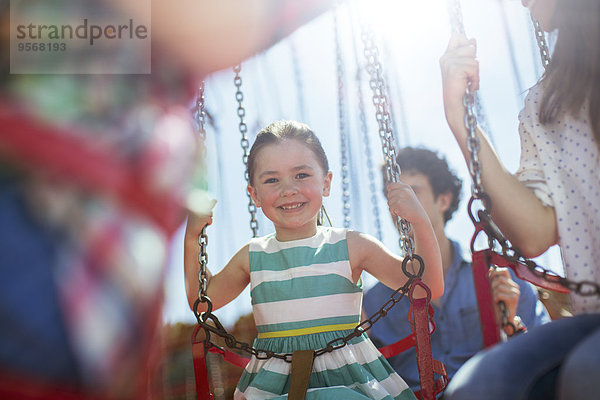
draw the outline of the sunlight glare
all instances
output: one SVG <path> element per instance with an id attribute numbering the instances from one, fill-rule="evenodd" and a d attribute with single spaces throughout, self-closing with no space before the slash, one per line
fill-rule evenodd
<path id="1" fill-rule="evenodd" d="M 418 0 L 356 0 L 353 5 L 359 18 L 370 25 L 377 34 L 386 36 L 389 41 L 412 42 L 418 44 L 421 40 L 442 35 L 449 35 L 449 30 L 446 0 L 430 0 L 426 1 Z"/>

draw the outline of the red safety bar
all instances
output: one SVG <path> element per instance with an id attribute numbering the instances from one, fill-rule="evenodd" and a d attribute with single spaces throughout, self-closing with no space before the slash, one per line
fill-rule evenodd
<path id="1" fill-rule="evenodd" d="M 472 270 L 480 318 L 484 347 L 492 346 L 501 340 L 500 325 L 497 320 L 491 287 L 488 276 L 488 271 L 491 266 L 505 267 L 513 270 L 516 276 L 539 287 L 562 293 L 569 293 L 568 288 L 561 284 L 561 277 L 554 275 L 537 276 L 524 262 L 517 261 L 488 248 L 478 251 L 474 250 L 475 241 L 480 232 L 485 232 L 488 237 L 502 241 L 501 232 L 485 214 L 479 213 L 480 220 L 477 222 L 470 211 L 475 230 L 471 241 L 472 261 Z M 488 220 L 486 224 L 483 218 Z"/>

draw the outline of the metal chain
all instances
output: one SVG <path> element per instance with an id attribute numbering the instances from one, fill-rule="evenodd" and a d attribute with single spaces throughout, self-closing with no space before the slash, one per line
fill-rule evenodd
<path id="1" fill-rule="evenodd" d="M 386 170 L 386 176 L 387 182 L 397 182 L 400 174 L 400 169 L 397 163 L 396 154 L 394 147 L 394 140 L 389 109 L 389 104 L 386 93 L 385 86 L 382 76 L 382 68 L 379 58 L 379 53 L 375 41 L 374 33 L 365 25 L 363 25 L 361 35 L 364 46 L 364 54 L 367 60 L 367 71 L 370 77 L 369 84 L 373 92 L 373 101 L 376 111 L 376 118 L 379 128 L 379 133 Z M 396 218 L 395 223 L 400 236 L 399 241 L 399 245 L 405 256 L 412 258 L 414 249 L 414 242 L 410 235 L 410 223 L 402 218 Z"/>
<path id="2" fill-rule="evenodd" d="M 362 71 L 363 67 L 359 59 L 356 40 L 354 34 L 352 34 L 353 51 L 356 65 L 356 84 L 360 126 L 365 152 L 370 194 L 370 198 L 377 238 L 381 241 L 383 240 L 382 228 L 380 218 L 380 214 L 378 202 L 378 194 L 376 188 L 375 175 L 370 140 L 370 136 L 368 130 L 366 113 L 364 99 L 364 94 L 362 88 Z M 353 24 L 350 31 L 355 32 Z M 353 18 L 351 13 L 350 18 L 352 24 Z M 351 11 L 350 7 L 347 8 Z"/>
<path id="3" fill-rule="evenodd" d="M 560 284 L 568 289 L 573 293 L 583 296 L 600 296 L 600 284 L 590 281 L 584 281 L 576 282 L 560 276 L 550 270 L 543 268 L 534 261 L 525 257 L 515 248 L 511 244 L 508 240 L 494 223 L 488 210 L 479 210 L 478 215 L 479 219 L 475 219 L 470 205 L 469 206 L 469 215 L 475 225 L 482 224 L 483 229 L 487 236 L 489 248 L 493 249 L 497 243 L 502 250 L 501 254 L 506 260 L 515 264 L 522 263 L 538 278 L 551 282 Z M 472 198 L 469 204 L 473 203 Z"/>
<path id="4" fill-rule="evenodd" d="M 205 344 L 207 348 L 214 347 L 219 347 L 210 341 L 211 332 L 223 338 L 228 347 L 247 353 L 261 360 L 272 358 L 276 358 L 292 363 L 292 353 L 278 353 L 268 350 L 258 349 L 245 342 L 241 342 L 228 332 L 212 311 L 212 302 L 206 294 L 208 276 L 207 267 L 208 260 L 207 251 L 207 238 L 204 227 L 199 239 L 200 248 L 199 257 L 200 270 L 199 277 L 199 295 L 193 307 L 197 322 L 206 334 Z M 371 328 L 378 320 L 387 315 L 392 308 L 408 294 L 412 296 L 411 289 L 416 279 L 421 279 L 424 271 L 424 262 L 416 253 L 412 259 L 405 258 L 402 264 L 402 270 L 408 278 L 403 286 L 394 291 L 388 300 L 381 306 L 379 310 L 365 320 L 361 322 L 347 335 L 336 338 L 327 343 L 326 347 L 316 350 L 313 357 L 328 353 L 343 347 L 353 339 L 360 336 Z M 416 274 L 407 271 L 408 260 L 417 261 L 420 265 Z M 197 312 L 200 303 L 207 303 L 207 311 L 202 313 Z"/>
<path id="5" fill-rule="evenodd" d="M 549 49 L 547 43 L 545 34 L 538 21 L 531 14 L 531 19 L 534 29 L 536 42 L 540 53 L 542 65 L 546 71 L 550 62 L 550 56 Z"/>
<path id="6" fill-rule="evenodd" d="M 298 103 L 299 114 L 302 122 L 306 122 L 305 104 L 303 92 L 303 84 L 302 73 L 300 67 L 300 61 L 298 56 L 298 52 L 294 41 L 290 39 L 289 41 L 291 54 L 296 86 Z"/>
<path id="7" fill-rule="evenodd" d="M 452 32 L 465 34 L 462 11 L 459 0 L 448 0 L 447 5 L 450 22 L 450 26 L 452 30 Z"/>
<path id="8" fill-rule="evenodd" d="M 198 260 L 200 267 L 198 279 L 199 279 L 199 289 L 198 298 L 202 299 L 206 297 L 206 293 L 208 280 L 207 269 L 208 259 L 207 252 L 208 238 L 206 234 L 206 227 L 204 227 L 201 232 L 198 238 L 198 242 L 200 247 L 200 251 L 198 255 Z M 203 157 L 206 152 L 206 148 L 205 144 L 206 136 L 205 123 L 206 119 L 205 106 L 205 81 L 202 80 L 197 91 L 196 106 L 194 117 L 196 124 L 197 132 L 200 136 L 202 145 L 201 150 Z"/>
<path id="9" fill-rule="evenodd" d="M 204 143 L 206 137 L 205 124 L 206 120 L 205 105 L 205 95 L 204 97 L 205 89 L 205 82 L 203 79 L 200 83 L 197 93 L 196 102 L 196 108 L 194 113 L 194 117 L 196 124 L 197 131 Z"/>
<path id="10" fill-rule="evenodd" d="M 467 130 L 467 139 L 466 144 L 470 156 L 468 164 L 468 168 L 472 181 L 472 198 L 477 199 L 487 199 L 483 188 L 481 176 L 481 164 L 479 158 L 480 143 L 476 134 L 477 120 L 475 109 L 475 102 L 476 97 L 471 88 L 471 81 L 469 81 L 466 88 L 463 98 L 463 102 L 465 109 L 465 126 Z M 461 9 L 459 0 L 449 0 L 448 6 L 451 26 L 453 32 L 465 33 Z M 500 309 L 502 328 L 508 325 L 515 326 L 508 319 L 508 311 L 504 302 L 500 302 Z M 484 209 L 489 212 L 488 208 L 489 202 L 483 201 Z M 493 243 L 489 240 L 490 248 Z"/>
<path id="11" fill-rule="evenodd" d="M 465 125 L 468 133 L 466 145 L 470 155 L 468 164 L 468 168 L 472 181 L 472 196 L 478 199 L 482 198 L 484 192 L 481 179 L 481 165 L 478 154 L 480 147 L 479 140 L 476 134 L 477 119 L 475 110 L 476 96 L 472 91 L 471 87 L 471 83 L 469 80 L 463 99 L 463 103 L 465 107 Z M 462 12 L 459 0 L 448 0 L 448 8 L 450 20 L 450 24 L 453 32 L 465 34 Z"/>
<path id="12" fill-rule="evenodd" d="M 240 75 L 241 69 L 241 63 L 233 67 L 235 74 L 234 82 L 236 89 L 235 97 L 238 104 L 237 113 L 240 121 L 238 127 L 242 138 L 240 142 L 243 152 L 242 159 L 245 169 L 244 176 L 247 184 L 249 184 L 249 178 L 247 166 L 249 151 L 249 141 L 247 137 L 247 125 L 244 120 L 245 116 L 245 110 L 243 103 L 244 96 L 241 90 L 242 83 L 242 79 Z M 249 201 L 248 206 L 248 210 L 250 214 L 250 227 L 253 233 L 253 237 L 258 237 L 258 222 L 256 219 L 256 215 L 257 209 L 249 193 L 245 191 Z"/>
<path id="13" fill-rule="evenodd" d="M 208 240 L 204 227 L 199 238 L 200 251 L 198 259 L 200 267 L 199 276 L 199 294 L 193 308 L 198 323 L 206 334 L 205 343 L 207 347 L 219 347 L 210 341 L 211 332 L 223 338 L 228 347 L 245 352 L 259 359 L 277 358 L 292 363 L 292 353 L 276 353 L 269 350 L 257 349 L 245 342 L 241 342 L 228 332 L 212 311 L 212 303 L 207 294 L 208 271 L 207 267 L 208 261 L 207 248 Z M 369 329 L 381 318 L 387 315 L 390 309 L 404 297 L 410 291 L 414 281 L 421 278 L 424 271 L 424 261 L 416 254 L 413 259 L 421 265 L 415 275 L 407 270 L 408 257 L 402 262 L 402 269 L 408 278 L 406 283 L 395 291 L 376 313 L 357 325 L 348 335 L 331 340 L 325 347 L 315 351 L 314 357 L 331 352 L 345 346 L 352 339 L 360 336 Z M 199 303 L 206 303 L 207 311 L 202 313 L 198 312 Z M 212 321 L 212 326 L 208 321 Z"/>
<path id="14" fill-rule="evenodd" d="M 206 227 L 204 227 L 201 232 L 199 236 L 198 241 L 200 247 L 200 251 L 198 255 L 198 261 L 200 266 L 199 277 L 198 275 L 199 283 L 199 288 L 198 297 L 201 301 L 207 298 L 208 272 L 207 273 L 208 258 L 207 251 L 208 241 L 208 237 L 206 233 Z"/>
<path id="15" fill-rule="evenodd" d="M 195 107 L 193 111 L 193 117 L 194 119 L 196 132 L 200 138 L 199 155 L 200 162 L 205 162 L 206 158 L 206 133 L 205 126 L 206 122 L 205 101 L 205 81 L 201 80 L 197 93 L 195 104 Z"/>
<path id="16" fill-rule="evenodd" d="M 465 124 L 468 132 L 467 143 L 467 148 L 470 154 L 469 169 L 473 182 L 472 191 L 472 197 L 478 199 L 488 199 L 483 189 L 481 181 L 481 166 L 478 155 L 479 147 L 479 141 L 475 134 L 475 129 L 477 122 L 473 110 L 474 96 L 468 85 L 463 101 L 466 109 Z M 542 279 L 549 280 L 549 276 L 557 277 L 554 273 L 537 265 L 534 261 L 523 257 L 514 247 L 507 245 L 508 242 L 500 232 L 500 237 L 491 239 L 488 234 L 488 240 L 492 249 L 494 239 L 501 245 L 503 254 L 507 259 L 524 263 L 534 275 Z M 568 288 L 572 293 L 576 293 L 582 296 L 600 296 L 600 285 L 594 282 L 589 281 L 575 282 L 561 277 L 559 283 Z M 450 0 L 455 4 L 451 9 L 451 22 L 455 31 L 464 32 L 462 24 L 462 15 L 460 8 L 459 0 Z M 541 43 L 545 43 L 545 37 L 535 20 L 534 25 L 543 60 L 548 56 L 547 47 L 543 51 Z M 514 332 L 515 327 L 508 319 L 508 310 L 501 305 L 500 309 L 502 314 L 502 326 L 512 326 Z M 491 211 L 491 203 L 483 201 L 485 214 L 489 215 Z M 541 39 L 538 31 L 541 33 Z"/>
<path id="17" fill-rule="evenodd" d="M 357 92 L 359 112 L 360 127 L 363 139 L 363 143 L 365 148 L 366 161 L 369 184 L 369 189 L 371 194 L 370 198 L 377 238 L 381 241 L 383 240 L 382 227 L 380 218 L 380 214 L 378 202 L 378 195 L 376 187 L 374 167 L 370 141 L 367 125 L 366 115 L 363 94 L 361 86 L 362 82 L 360 71 L 360 68 L 357 72 Z"/>
<path id="18" fill-rule="evenodd" d="M 341 174 L 343 211 L 343 224 L 345 228 L 349 228 L 351 223 L 350 210 L 350 201 L 348 155 L 348 140 L 345 119 L 345 107 L 344 100 L 345 96 L 344 79 L 344 68 L 341 48 L 339 36 L 339 26 L 337 16 L 338 8 L 333 14 L 336 57 L 337 86 L 338 102 L 338 118 L 341 158 Z"/>
<path id="19" fill-rule="evenodd" d="M 521 255 L 515 248 L 509 246 L 503 249 L 503 256 L 510 261 L 524 263 L 528 268 L 536 277 L 550 281 L 550 277 L 557 279 L 558 277 L 558 283 L 567 288 L 572 293 L 585 297 L 596 296 L 600 296 L 600 286 L 598 283 L 590 281 L 574 281 L 561 277 L 552 271 L 544 268 L 537 264 L 536 262 Z"/>
<path id="20" fill-rule="evenodd" d="M 480 199 L 484 192 L 481 176 L 481 164 L 479 158 L 479 154 L 480 146 L 479 139 L 476 134 L 477 119 L 474 110 L 474 102 L 475 104 L 474 94 L 471 90 L 469 82 L 463 97 L 463 103 L 465 107 L 465 125 L 467 129 L 467 139 L 466 143 L 470 156 L 468 164 L 468 168 L 472 181 L 472 196 L 475 198 Z"/>
<path id="21" fill-rule="evenodd" d="M 561 278 L 560 283 L 572 292 L 582 296 L 600 296 L 600 285 L 591 281 L 583 281 L 577 282 L 569 280 L 565 278 Z M 545 34 L 538 21 L 530 14 L 534 29 L 536 42 L 539 50 L 542 64 L 545 70 L 548 68 L 550 61 L 550 54 Z M 514 259 L 522 260 L 537 277 L 544 279 L 550 276 L 556 276 L 553 272 L 543 268 L 536 264 L 534 261 L 527 259 L 521 255 L 514 249 L 512 249 L 515 255 Z M 505 252 L 504 252 L 507 257 L 506 250 Z"/>
<path id="22" fill-rule="evenodd" d="M 212 311 L 212 303 L 206 294 L 207 268 L 206 239 L 204 231 L 199 240 L 200 246 L 200 253 L 199 257 L 200 269 L 199 279 L 200 283 L 199 297 L 194 306 L 194 313 L 199 325 L 205 330 L 207 346 L 219 347 L 210 342 L 210 334 L 213 333 L 223 338 L 227 346 L 247 353 L 259 359 L 277 358 L 292 363 L 292 353 L 279 354 L 269 350 L 257 349 L 246 343 L 238 341 L 233 335 L 229 334 Z M 415 279 L 421 279 L 424 269 L 423 260 L 417 255 L 413 253 L 414 243 L 408 234 L 411 226 L 403 219 L 405 225 L 401 225 L 402 231 L 410 240 L 404 249 L 407 254 L 402 264 L 402 270 L 408 278 L 406 283 L 392 294 L 390 298 L 376 313 L 356 326 L 350 334 L 330 341 L 326 347 L 315 351 L 314 357 L 331 352 L 344 346 L 354 338 L 360 336 L 369 329 L 381 318 L 387 315 L 390 309 L 404 297 L 410 290 Z M 384 141 L 384 154 L 387 158 L 387 173 L 391 181 L 397 181 L 399 169 L 395 159 L 395 151 L 393 145 L 393 135 L 389 127 L 389 113 L 385 107 L 387 103 L 383 89 L 383 83 L 380 75 L 371 78 L 371 86 L 375 93 L 373 101 L 378 110 L 377 121 L 386 121 L 384 125 L 380 125 L 380 135 Z M 245 128 L 242 128 L 244 111 L 241 103 L 243 96 L 240 89 L 241 83 L 239 76 L 240 67 L 238 66 L 233 69 L 237 73 L 235 82 L 238 89 L 236 96 L 239 105 L 238 112 L 240 119 L 240 130 L 245 138 L 244 134 Z M 377 74 L 381 69 L 377 57 L 377 49 L 372 43 L 372 36 L 368 36 L 371 46 L 365 46 L 365 54 L 367 59 L 373 59 L 372 68 Z M 407 261 L 417 261 L 420 265 L 417 273 L 413 274 L 407 270 Z M 200 302 L 207 303 L 207 312 L 198 313 L 198 306 Z"/>
<path id="23" fill-rule="evenodd" d="M 211 332 L 223 338 L 227 346 L 230 348 L 244 352 L 253 356 L 260 360 L 272 358 L 277 358 L 289 363 L 292 363 L 292 353 L 276 353 L 270 350 L 258 349 L 245 342 L 241 342 L 235 338 L 232 334 L 228 333 L 216 316 L 211 312 L 212 305 L 207 297 L 205 298 L 209 304 L 209 311 L 200 314 L 194 311 L 199 324 L 205 331 L 209 339 Z M 410 275 L 405 285 L 395 291 L 390 298 L 378 311 L 355 327 L 352 332 L 345 336 L 334 339 L 327 343 L 326 347 L 316 350 L 313 357 L 317 357 L 323 354 L 328 353 L 343 347 L 354 338 L 358 337 L 371 328 L 380 318 L 384 317 L 395 304 L 402 300 L 404 296 L 408 293 L 414 280 L 421 275 Z M 218 347 L 218 346 L 209 341 L 209 346 Z M 208 323 L 209 319 L 213 322 L 214 326 Z M 419 272 L 422 274 L 422 267 Z M 404 264 L 402 269 L 405 270 Z"/>

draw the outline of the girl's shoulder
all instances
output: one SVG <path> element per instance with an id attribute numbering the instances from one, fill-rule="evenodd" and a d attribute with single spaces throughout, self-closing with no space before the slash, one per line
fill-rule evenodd
<path id="1" fill-rule="evenodd" d="M 355 254 L 361 254 L 365 252 L 370 252 L 375 248 L 379 248 L 383 246 L 383 244 L 373 236 L 359 231 L 351 230 L 347 230 L 346 237 L 348 247 L 349 251 Z"/>
<path id="2" fill-rule="evenodd" d="M 258 237 L 254 237 L 250 239 L 250 240 L 246 246 L 252 251 L 254 249 L 259 249 L 264 248 L 268 246 L 269 242 L 276 241 L 275 237 L 275 233 L 272 233 L 267 235 Z"/>
<path id="3" fill-rule="evenodd" d="M 347 228 L 331 227 L 327 227 L 321 226 L 318 229 L 317 234 L 320 234 L 330 240 L 335 241 L 347 239 L 348 232 L 353 232 Z"/>

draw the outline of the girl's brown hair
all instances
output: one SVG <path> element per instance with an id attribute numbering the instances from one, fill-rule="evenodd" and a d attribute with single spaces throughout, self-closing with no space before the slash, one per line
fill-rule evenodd
<path id="1" fill-rule="evenodd" d="M 262 148 L 267 145 L 280 143 L 285 140 L 291 139 L 296 140 L 304 144 L 313 151 L 317 159 L 325 174 L 329 171 L 329 166 L 327 158 L 322 146 L 319 140 L 312 130 L 306 125 L 296 121 L 286 120 L 274 122 L 265 127 L 258 133 L 249 153 L 247 164 L 248 180 L 250 185 L 254 186 L 254 180 L 255 162 L 257 155 Z"/>

